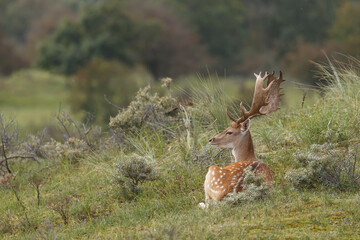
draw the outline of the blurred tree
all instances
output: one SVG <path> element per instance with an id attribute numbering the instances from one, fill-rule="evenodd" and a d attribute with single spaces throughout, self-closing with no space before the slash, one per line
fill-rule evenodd
<path id="1" fill-rule="evenodd" d="M 330 40 L 334 41 L 335 43 L 339 45 L 339 50 L 350 54 L 356 56 L 360 56 L 360 1 L 344 1 L 340 8 L 337 9 L 336 14 L 336 18 L 334 23 L 331 27 L 329 31 L 330 35 Z"/>
<path id="2" fill-rule="evenodd" d="M 87 63 L 84 67 L 79 69 L 75 76 L 70 101 L 73 112 L 85 111 L 94 114 L 96 123 L 102 125 L 107 125 L 109 121 L 109 117 L 116 114 L 118 110 L 106 101 L 107 99 L 118 106 L 123 107 L 127 106 L 131 99 L 138 89 L 146 84 L 146 80 L 150 78 L 149 74 L 142 67 L 136 67 L 130 68 L 116 61 L 109 61 L 99 58 L 95 58 Z"/>
<path id="3" fill-rule="evenodd" d="M 338 0 L 319 0 L 315 1 L 309 0 L 294 1 L 284 0 L 279 0 L 277 1 L 271 1 L 271 5 L 273 5 L 272 14 L 269 18 L 264 19 L 264 21 L 270 21 L 269 26 L 266 32 L 267 40 L 272 39 L 268 42 L 279 50 L 279 54 L 282 55 L 287 51 L 296 49 L 298 44 L 305 42 L 318 43 L 324 41 L 328 36 L 328 29 L 331 25 L 335 16 L 335 7 L 338 3 Z"/>
<path id="4" fill-rule="evenodd" d="M 5 35 L 12 41 L 14 47 L 18 53 L 21 53 L 21 57 L 30 65 L 34 62 L 34 58 L 36 53 L 37 44 L 39 40 L 47 36 L 54 28 L 61 19 L 69 16 L 71 12 L 68 7 L 58 1 L 42 0 L 14 0 L 10 1 L 6 0 L 0 0 L 0 28 Z"/>
<path id="5" fill-rule="evenodd" d="M 200 40 L 200 36 L 189 28 L 184 22 L 179 19 L 169 6 L 160 1 L 140 0 L 132 0 L 127 2 L 127 9 L 129 14 L 138 21 L 143 24 L 143 30 L 140 36 L 142 48 L 139 54 L 142 61 L 152 73 L 156 79 L 166 76 L 176 76 L 182 74 L 187 74 L 207 65 L 211 65 L 213 61 L 207 54 L 205 47 L 199 44 Z"/>
<path id="6" fill-rule="evenodd" d="M 211 55 L 217 58 L 218 69 L 219 69 L 221 73 L 224 68 L 229 68 L 233 65 L 235 61 L 239 61 L 238 54 L 242 47 L 243 39 L 245 35 L 244 28 L 244 10 L 243 1 L 235 0 L 229 0 L 225 1 L 221 0 L 178 0 L 179 3 L 185 5 L 187 9 L 185 13 L 196 27 L 202 38 L 202 42 L 207 45 Z"/>
<path id="7" fill-rule="evenodd" d="M 324 55 L 322 51 L 325 47 L 321 45 L 307 42 L 303 42 L 302 44 L 299 44 L 297 49 L 293 51 L 287 52 L 282 59 L 283 63 L 291 77 L 295 77 L 296 79 L 306 83 L 311 84 L 319 83 L 318 81 L 316 72 L 319 70 L 313 62 L 322 62 L 326 61 L 326 57 Z"/>
<path id="8" fill-rule="evenodd" d="M 55 30 L 59 23 L 65 19 L 70 20 L 76 20 L 76 13 L 66 7 L 62 5 L 54 5 L 46 11 L 43 15 L 36 19 L 32 21 L 27 33 L 24 53 L 26 57 L 30 63 L 34 63 L 36 59 L 38 43 L 43 39 L 49 36 Z"/>
<path id="9" fill-rule="evenodd" d="M 40 48 L 38 53 L 37 64 L 43 68 L 52 70 L 56 72 L 63 73 L 67 74 L 74 73 L 78 67 L 84 64 L 88 55 L 88 50 L 84 47 L 79 44 L 83 41 L 83 31 L 79 25 L 69 22 L 65 22 L 60 25 L 50 37 L 48 41 L 43 44 Z"/>
<path id="10" fill-rule="evenodd" d="M 16 52 L 13 46 L 9 40 L 3 35 L 1 31 L 0 32 L 0 75 L 5 75 L 9 74 L 13 71 L 23 67 L 27 65 L 25 63 L 24 61 Z"/>
<path id="11" fill-rule="evenodd" d="M 27 33 L 33 20 L 38 18 L 42 16 L 42 14 L 54 4 L 52 1 L 44 0 L 15 0 L 11 1 L 7 0 L 0 0 L 0 27 L 4 33 L 5 33 L 9 36 L 14 40 L 21 43 L 25 43 Z"/>
<path id="12" fill-rule="evenodd" d="M 264 68 L 269 69 L 277 69 L 282 65 L 286 67 L 293 75 L 300 80 L 313 83 L 313 66 L 310 61 L 316 61 L 322 58 L 321 48 L 324 47 L 328 34 L 328 29 L 334 19 L 334 10 L 338 3 L 338 0 L 321 0 L 317 1 L 303 0 L 299 1 L 289 0 L 280 0 L 276 1 L 262 0 L 244 0 L 244 5 L 247 11 L 245 13 L 245 20 L 246 36 L 243 41 L 246 46 L 241 52 L 241 59 L 247 59 L 238 69 L 243 72 L 249 72 L 249 70 L 255 70 L 259 71 Z"/>
<path id="13" fill-rule="evenodd" d="M 37 63 L 40 67 L 62 73 L 69 74 L 75 73 L 77 69 L 85 65 L 85 63 L 93 57 L 100 56 L 109 59 L 118 59 L 128 64 L 133 64 L 136 59 L 136 52 L 137 39 L 136 37 L 139 27 L 124 13 L 122 4 L 113 0 L 110 5 L 108 1 L 106 3 L 86 8 L 84 15 L 79 22 L 72 22 L 68 21 L 63 23 L 50 37 L 42 46 L 39 51 Z"/>
<path id="14" fill-rule="evenodd" d="M 87 7 L 84 14 L 79 22 L 68 22 L 59 27 L 49 39 L 41 46 L 37 63 L 41 67 L 67 74 L 75 73 L 78 68 L 83 66 L 93 57 L 118 60 L 130 66 L 138 63 L 146 65 L 156 78 L 169 74 L 176 74 L 185 73 L 190 70 L 194 70 L 199 64 L 200 55 L 204 52 L 197 44 L 198 36 L 189 30 L 173 15 L 171 11 L 160 6 L 154 6 L 145 2 L 129 2 L 125 9 L 123 2 L 109 0 Z"/>

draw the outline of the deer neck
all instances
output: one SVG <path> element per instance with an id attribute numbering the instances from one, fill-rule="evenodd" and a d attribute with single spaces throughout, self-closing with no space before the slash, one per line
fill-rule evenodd
<path id="1" fill-rule="evenodd" d="M 235 158 L 235 162 L 239 161 L 243 161 L 256 160 L 256 157 L 255 157 L 253 144 L 250 132 L 249 131 L 244 135 L 242 135 L 237 143 L 234 147 L 232 151 L 233 154 Z"/>

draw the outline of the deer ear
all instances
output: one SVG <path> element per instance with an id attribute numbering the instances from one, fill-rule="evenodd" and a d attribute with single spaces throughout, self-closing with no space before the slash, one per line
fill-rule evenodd
<path id="1" fill-rule="evenodd" d="M 250 126 L 250 119 L 248 119 L 244 121 L 241 125 L 241 131 L 245 133 L 246 132 L 249 130 Z"/>

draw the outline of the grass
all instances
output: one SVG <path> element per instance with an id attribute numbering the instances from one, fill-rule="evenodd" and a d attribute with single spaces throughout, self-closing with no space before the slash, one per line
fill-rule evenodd
<path id="1" fill-rule="evenodd" d="M 64 77 L 55 75 L 39 70 L 24 70 L 14 74 L 9 77 L 0 80 L 0 104 L 1 112 L 7 116 L 11 116 L 16 117 L 20 128 L 35 132 L 35 131 L 43 128 L 51 123 L 53 114 L 57 112 L 60 106 L 63 110 L 69 108 L 68 102 L 69 94 L 66 83 L 67 79 Z"/>
<path id="2" fill-rule="evenodd" d="M 297 98 L 291 106 L 284 106 L 269 119 L 263 117 L 252 120 L 251 126 L 257 157 L 269 165 L 274 174 L 276 184 L 272 193 L 267 198 L 234 206 L 220 204 L 204 211 L 198 207 L 198 203 L 204 201 L 203 183 L 208 167 L 213 164 L 224 166 L 231 161 L 229 152 L 225 151 L 216 158 L 219 149 L 208 148 L 207 140 L 220 129 L 215 120 L 225 118 L 220 125 L 226 125 L 224 106 L 236 101 L 223 98 L 224 92 L 217 93 L 204 100 L 204 92 L 211 92 L 212 88 L 219 89 L 217 84 L 204 86 L 199 90 L 194 90 L 200 109 L 195 106 L 187 108 L 188 117 L 193 123 L 189 128 L 179 124 L 173 131 L 178 134 L 176 138 L 166 138 L 160 133 L 145 131 L 136 136 L 129 136 L 130 148 L 108 148 L 102 151 L 90 153 L 85 157 L 75 162 L 65 159 L 42 160 L 39 164 L 24 161 L 10 163 L 17 174 L 13 187 L 0 187 L 0 238 L 6 239 L 190 239 L 360 239 L 360 194 L 355 191 L 342 192 L 322 187 L 300 190 L 292 188 L 284 178 L 286 172 L 296 166 L 293 156 L 295 152 L 310 148 L 310 144 L 331 141 L 343 146 L 352 147 L 359 144 L 360 122 L 358 107 L 360 87 L 359 75 L 353 69 L 337 66 L 342 89 L 335 85 L 334 73 L 321 69 L 331 84 L 325 88 L 325 93 L 322 98 L 310 97 L 305 100 L 305 105 L 301 108 L 302 94 L 295 94 L 295 90 L 285 89 L 285 93 Z M 157 164 L 157 169 L 160 174 L 159 180 L 143 183 L 139 194 L 130 195 L 114 182 L 115 164 L 133 152 L 154 160 Z M 40 185 L 41 199 L 40 206 L 37 206 L 36 190 L 29 180 L 35 174 L 40 174 L 44 182 Z M 54 210 L 54 206 L 68 212 L 68 224 L 64 223 L 62 216 Z M 203 107 L 210 104 L 209 99 L 217 103 L 209 108 Z M 69 204 L 63 204 L 66 198 L 70 198 Z M 15 191 L 21 200 L 16 200 Z"/>
<path id="3" fill-rule="evenodd" d="M 146 185 L 144 192 L 133 202 L 121 202 L 104 172 L 95 170 L 91 164 L 83 163 L 69 172 L 64 171 L 67 167 L 63 166 L 56 169 L 56 175 L 45 184 L 41 190 L 44 194 L 44 202 L 55 198 L 58 202 L 62 196 L 68 195 L 72 196 L 72 203 L 70 209 L 70 220 L 68 225 L 63 225 L 60 217 L 44 203 L 37 209 L 34 196 L 34 190 L 24 183 L 21 193 L 22 201 L 26 203 L 28 210 L 29 217 L 37 230 L 25 224 L 14 196 L 7 192 L 1 195 L 1 210 L 14 228 L 15 233 L 2 235 L 4 239 L 30 239 L 39 237 L 40 232 L 55 232 L 58 238 L 69 236 L 76 239 L 95 239 L 100 237 L 111 240 L 115 237 L 127 239 L 168 238 L 216 239 L 261 238 L 267 239 L 278 238 L 327 239 L 332 238 L 356 238 L 360 236 L 360 210 L 356 207 L 360 202 L 359 193 L 340 193 L 328 191 L 293 191 L 286 188 L 277 187 L 274 193 L 268 199 L 233 207 L 229 206 L 219 206 L 206 211 L 200 209 L 196 206 L 202 199 L 201 183 L 206 170 L 202 168 L 198 173 L 193 166 L 174 166 L 176 173 L 171 171 L 160 181 Z M 51 222 L 52 226 L 47 226 L 46 222 Z"/>

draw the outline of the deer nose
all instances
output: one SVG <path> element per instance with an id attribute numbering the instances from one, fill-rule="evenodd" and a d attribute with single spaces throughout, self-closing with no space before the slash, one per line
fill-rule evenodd
<path id="1" fill-rule="evenodd" d="M 209 143 L 213 142 L 214 138 L 211 138 L 209 141 Z"/>

